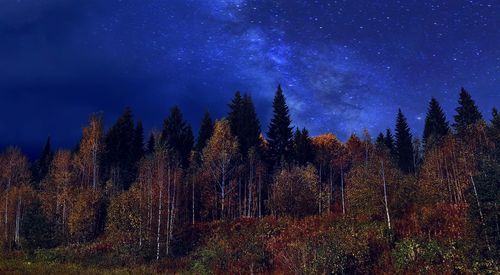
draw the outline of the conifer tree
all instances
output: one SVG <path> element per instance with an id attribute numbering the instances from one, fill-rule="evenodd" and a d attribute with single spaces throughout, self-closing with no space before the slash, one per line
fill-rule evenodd
<path id="1" fill-rule="evenodd" d="M 454 117 L 455 122 L 454 122 L 453 126 L 457 135 L 462 136 L 466 133 L 468 128 L 483 118 L 470 94 L 462 87 L 459 97 L 459 105 L 456 109 L 457 114 Z"/>
<path id="2" fill-rule="evenodd" d="M 252 146 L 256 148 L 259 143 L 260 129 L 260 123 L 258 119 L 252 99 L 247 93 L 242 98 L 239 91 L 237 91 L 233 99 L 229 105 L 230 111 L 228 115 L 228 119 L 231 126 L 232 134 L 237 137 L 240 147 L 241 152 L 245 157 Z"/>
<path id="3" fill-rule="evenodd" d="M 141 121 L 138 121 L 134 132 L 133 146 L 132 151 L 133 149 L 133 161 L 136 163 L 143 157 L 144 153 L 144 134 L 143 125 Z"/>
<path id="4" fill-rule="evenodd" d="M 379 148 L 384 148 L 385 146 L 385 138 L 383 133 L 382 132 L 380 133 L 379 134 L 376 139 L 376 146 Z"/>
<path id="5" fill-rule="evenodd" d="M 197 152 L 201 153 L 205 147 L 213 132 L 213 122 L 210 114 L 207 110 L 207 113 L 206 111 L 202 120 L 199 132 L 196 145 L 195 147 Z"/>
<path id="6" fill-rule="evenodd" d="M 433 97 L 430 102 L 425 120 L 425 125 L 423 135 L 423 141 L 424 145 L 427 149 L 440 142 L 441 139 L 449 133 L 449 126 L 444 113 L 438 101 Z"/>
<path id="7" fill-rule="evenodd" d="M 48 172 L 50 164 L 53 158 L 53 152 L 51 148 L 51 139 L 49 135 L 40 156 L 36 161 L 34 165 L 33 166 L 33 179 L 36 186 L 38 186 L 41 181 L 45 178 Z"/>
<path id="8" fill-rule="evenodd" d="M 154 152 L 156 144 L 155 137 L 153 133 L 151 133 L 148 141 L 147 148 L 147 152 L 148 154 L 152 154 Z"/>
<path id="9" fill-rule="evenodd" d="M 273 165 L 279 165 L 281 161 L 288 161 L 292 147 L 292 127 L 290 127 L 291 121 L 288 107 L 286 103 L 286 100 L 280 85 L 279 85 L 276 92 L 273 103 L 273 117 L 269 126 L 268 135 L 269 148 L 271 161 Z"/>
<path id="10" fill-rule="evenodd" d="M 396 147 L 398 165 L 401 170 L 406 173 L 411 173 L 414 169 L 414 157 L 412 136 L 406 119 L 400 108 L 398 111 L 396 126 Z"/>
<path id="11" fill-rule="evenodd" d="M 384 140 L 386 146 L 389 150 L 391 156 L 393 160 L 396 159 L 397 155 L 396 157 L 395 143 L 394 138 L 390 129 L 387 129 L 386 131 L 385 140 L 385 142 Z"/>
<path id="12" fill-rule="evenodd" d="M 312 162 L 314 158 L 313 147 L 312 142 L 307 129 L 305 127 L 300 131 L 298 127 L 295 132 L 293 141 L 294 147 L 294 160 L 297 164 L 302 166 Z"/>
<path id="13" fill-rule="evenodd" d="M 178 157 L 181 162 L 183 168 L 187 168 L 189 165 L 189 160 L 190 156 L 194 143 L 194 139 L 191 126 L 187 124 L 184 120 L 182 114 L 180 110 L 176 105 L 171 110 L 169 117 L 164 121 L 164 127 L 161 136 L 161 143 L 165 145 L 168 149 L 172 151 L 176 157 Z"/>
<path id="14" fill-rule="evenodd" d="M 132 171 L 135 164 L 134 150 L 130 148 L 134 148 L 135 130 L 131 108 L 126 108 L 124 112 L 117 120 L 113 126 L 109 130 L 106 136 L 105 141 L 106 152 L 105 163 L 107 180 L 108 179 L 112 180 L 114 186 L 120 190 L 127 190 L 135 179 L 135 173 Z"/>

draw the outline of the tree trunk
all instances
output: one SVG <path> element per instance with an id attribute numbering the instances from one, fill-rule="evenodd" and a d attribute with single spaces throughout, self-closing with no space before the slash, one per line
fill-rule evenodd
<path id="1" fill-rule="evenodd" d="M 486 227 L 486 225 L 482 210 L 476 187 L 475 182 L 472 175 L 470 175 L 470 178 L 472 183 L 475 196 L 478 209 L 480 216 L 481 223 L 483 227 Z M 489 251 L 491 252 L 491 248 L 489 242 L 489 238 L 487 233 L 485 229 L 484 231 L 485 228 L 483 228 L 485 237 L 485 239 L 488 250 Z"/>
<path id="2" fill-rule="evenodd" d="M 342 208 L 342 212 L 344 217 L 346 212 L 345 206 L 345 202 L 344 189 L 344 179 L 343 170 L 343 166 L 341 163 L 341 192 Z"/>
<path id="3" fill-rule="evenodd" d="M 387 217 L 388 229 L 391 230 L 391 223 L 389 211 L 388 205 L 387 192 L 387 187 L 385 175 L 384 166 L 383 160 L 381 163 L 382 167 L 382 175 L 384 191 L 384 200 L 386 215 Z"/>

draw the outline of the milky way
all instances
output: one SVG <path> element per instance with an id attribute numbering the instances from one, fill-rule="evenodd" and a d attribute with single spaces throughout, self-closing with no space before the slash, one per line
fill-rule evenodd
<path id="1" fill-rule="evenodd" d="M 420 134 L 428 100 L 433 96 L 441 102 L 451 120 L 461 85 L 469 90 L 487 118 L 492 107 L 500 105 L 500 4 L 496 1 L 328 1 L 177 0 L 128 1 L 0 0 L 0 114 L 3 118 L 0 127 L 0 145 L 15 143 L 32 150 L 41 146 L 49 133 L 59 146 L 70 146 L 77 141 L 81 127 L 90 113 L 104 111 L 108 126 L 126 106 L 132 106 L 136 116 L 144 121 L 148 129 L 158 127 L 172 105 L 179 105 L 187 118 L 196 128 L 203 112 L 208 109 L 215 117 L 225 116 L 227 103 L 237 89 L 253 95 L 265 131 L 271 115 L 271 101 L 277 85 L 282 84 L 290 106 L 294 125 L 308 128 L 314 134 L 330 131 L 344 139 L 352 132 L 367 128 L 374 135 L 388 127 L 393 127 L 397 109 L 402 108 L 415 134 Z"/>

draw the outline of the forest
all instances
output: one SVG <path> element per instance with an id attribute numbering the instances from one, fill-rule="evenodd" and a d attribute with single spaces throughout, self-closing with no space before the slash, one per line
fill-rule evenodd
<path id="1" fill-rule="evenodd" d="M 367 130 L 352 134 L 344 143 L 331 132 L 312 137 L 307 129 L 294 127 L 283 89 L 278 85 L 272 106 L 273 116 L 269 126 L 261 126 L 251 95 L 235 92 L 226 117 L 214 120 L 208 112 L 203 115 L 200 130 L 196 135 L 178 107 L 173 107 L 160 129 L 145 133 L 141 123 L 128 107 L 110 128 L 104 129 L 102 113 L 92 114 L 82 132 L 81 138 L 75 148 L 53 151 L 49 137 L 37 160 L 32 161 L 17 147 L 4 148 L 0 155 L 0 273 L 100 273 L 259 274 L 499 274 L 500 238 L 499 214 L 500 190 L 500 115 L 495 108 L 487 120 L 469 93 L 461 88 L 453 118 L 449 121 L 437 100 L 431 97 L 427 110 L 423 134 L 420 138 L 413 134 L 401 108 L 395 115 L 395 127 L 372 137 Z"/>

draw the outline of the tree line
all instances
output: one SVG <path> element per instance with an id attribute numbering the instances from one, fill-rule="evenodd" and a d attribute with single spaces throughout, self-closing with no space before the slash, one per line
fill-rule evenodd
<path id="1" fill-rule="evenodd" d="M 237 91 L 229 104 L 229 112 L 226 117 L 214 121 L 208 111 L 204 115 L 196 138 L 178 107 L 173 107 L 160 130 L 155 130 L 145 139 L 142 123 L 134 118 L 128 107 L 111 128 L 104 130 L 102 114 L 93 114 L 82 131 L 82 138 L 74 149 L 53 151 L 49 137 L 39 158 L 31 164 L 18 147 L 8 147 L 0 154 L 0 193 L 1 205 L 0 243 L 4 252 L 90 243 L 100 238 L 111 239 L 150 259 L 158 259 L 177 255 L 188 248 L 178 242 L 193 225 L 222 220 L 238 220 L 244 218 L 283 217 L 300 218 L 315 215 L 383 222 L 389 234 L 395 238 L 417 232 L 434 239 L 446 235 L 458 238 L 473 231 L 484 254 L 494 258 L 498 253 L 500 238 L 498 215 L 500 167 L 500 116 L 494 108 L 491 121 L 486 121 L 469 93 L 461 88 L 458 104 L 451 126 L 437 100 L 433 97 L 429 102 L 422 139 L 414 137 L 401 109 L 397 112 L 394 132 L 389 128 L 373 139 L 366 129 L 359 135 L 354 133 L 343 143 L 332 132 L 311 137 L 306 129 L 294 128 L 283 90 L 278 85 L 272 105 L 273 116 L 264 136 L 251 96 Z"/>

